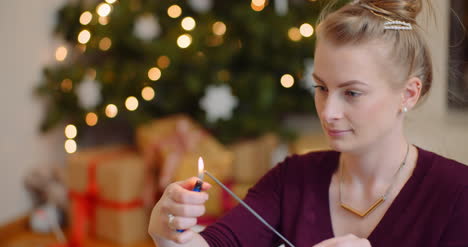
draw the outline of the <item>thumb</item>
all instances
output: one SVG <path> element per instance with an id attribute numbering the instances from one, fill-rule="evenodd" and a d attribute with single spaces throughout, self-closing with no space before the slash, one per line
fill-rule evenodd
<path id="1" fill-rule="evenodd" d="M 188 190 L 192 190 L 196 183 L 199 179 L 198 177 L 192 177 L 188 179 L 185 179 L 187 180 L 177 182 L 177 184 L 184 188 Z M 212 186 L 212 185 L 207 182 L 203 182 L 202 186 L 202 190 L 205 191 L 209 190 Z"/>

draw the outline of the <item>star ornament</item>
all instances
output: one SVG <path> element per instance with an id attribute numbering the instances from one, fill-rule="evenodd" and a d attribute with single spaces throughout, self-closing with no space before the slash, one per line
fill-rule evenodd
<path id="1" fill-rule="evenodd" d="M 219 120 L 219 119 L 228 120 L 232 118 L 233 110 L 238 104 L 238 99 L 232 94 L 231 89 L 228 85 L 221 85 L 219 86 L 208 86 L 203 97 L 200 101 L 200 107 L 205 111 L 207 119 L 209 122 L 213 123 Z"/>

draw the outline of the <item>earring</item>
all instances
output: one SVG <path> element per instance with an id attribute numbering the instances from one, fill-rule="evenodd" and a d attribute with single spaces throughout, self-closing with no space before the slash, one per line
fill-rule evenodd
<path id="1" fill-rule="evenodd" d="M 402 111 L 403 113 L 407 113 L 408 112 L 408 108 L 407 107 L 403 107 Z"/>

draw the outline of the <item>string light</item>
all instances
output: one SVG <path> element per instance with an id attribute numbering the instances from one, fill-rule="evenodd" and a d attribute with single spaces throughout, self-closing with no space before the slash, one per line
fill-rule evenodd
<path id="1" fill-rule="evenodd" d="M 170 61 L 169 57 L 165 56 L 161 56 L 157 59 L 157 63 L 158 67 L 163 68 L 161 69 L 165 69 L 170 66 Z"/>
<path id="2" fill-rule="evenodd" d="M 56 49 L 55 56 L 56 60 L 62 62 L 60 61 L 64 61 L 67 56 L 68 52 L 66 47 L 62 46 L 60 46 Z"/>
<path id="3" fill-rule="evenodd" d="M 60 84 L 60 86 L 63 92 L 70 92 L 72 90 L 73 84 L 71 80 L 69 79 L 64 79 Z"/>
<path id="4" fill-rule="evenodd" d="M 105 113 L 108 118 L 112 118 L 116 117 L 118 113 L 118 109 L 116 105 L 112 104 L 108 104 L 105 109 Z"/>
<path id="5" fill-rule="evenodd" d="M 293 27 L 288 30 L 288 34 L 289 38 L 293 41 L 297 41 L 301 40 L 302 37 L 300 32 L 298 28 L 294 27 Z"/>
<path id="6" fill-rule="evenodd" d="M 293 86 L 294 84 L 294 77 L 293 79 L 292 75 L 288 74 L 285 74 L 281 77 L 280 81 L 282 86 L 286 88 L 289 88 Z"/>
<path id="7" fill-rule="evenodd" d="M 65 127 L 65 135 L 68 139 L 72 139 L 76 137 L 77 135 L 77 130 L 76 126 L 75 126 L 71 124 L 70 124 Z"/>
<path id="8" fill-rule="evenodd" d="M 102 3 L 97 6 L 96 11 L 97 12 L 99 16 L 104 17 L 108 16 L 110 14 L 111 10 L 112 10 L 111 5 L 110 5 L 106 3 Z"/>
<path id="9" fill-rule="evenodd" d="M 262 11 L 266 5 L 266 0 L 252 0 L 251 4 L 251 8 L 255 11 Z"/>
<path id="10" fill-rule="evenodd" d="M 64 147 L 67 153 L 71 154 L 76 152 L 77 148 L 77 145 L 75 141 L 70 139 L 65 141 Z"/>
<path id="11" fill-rule="evenodd" d="M 138 99 L 136 97 L 132 96 L 131 96 L 126 99 L 125 104 L 126 108 L 130 111 L 133 111 L 137 109 L 139 104 Z"/>
<path id="12" fill-rule="evenodd" d="M 162 74 L 160 69 L 156 67 L 153 67 L 149 69 L 148 74 L 149 79 L 153 81 L 156 81 L 160 79 L 161 75 Z"/>
<path id="13" fill-rule="evenodd" d="M 91 21 L 93 16 L 91 12 L 87 11 L 86 11 L 81 14 L 79 19 L 80 23 L 80 24 L 84 25 L 88 25 Z"/>
<path id="14" fill-rule="evenodd" d="M 181 25 L 183 29 L 189 31 L 194 29 L 196 25 L 196 24 L 195 20 L 191 17 L 186 17 L 181 21 Z"/>
<path id="15" fill-rule="evenodd" d="M 99 24 L 103 25 L 107 25 L 109 22 L 109 21 L 108 17 L 104 17 L 100 16 L 98 20 Z"/>
<path id="16" fill-rule="evenodd" d="M 153 99 L 155 95 L 155 92 L 153 88 L 148 86 L 143 88 L 141 94 L 143 99 L 147 101 L 149 101 Z"/>
<path id="17" fill-rule="evenodd" d="M 79 33 L 78 38 L 78 42 L 82 44 L 84 44 L 88 43 L 91 37 L 91 33 L 87 30 L 85 30 L 87 29 L 83 30 Z"/>
<path id="18" fill-rule="evenodd" d="M 313 25 L 307 24 L 309 23 L 305 23 L 301 25 L 299 29 L 300 30 L 300 34 L 305 37 L 309 37 L 313 35 L 314 30 L 312 26 Z"/>
<path id="19" fill-rule="evenodd" d="M 180 48 L 186 48 L 190 45 L 192 41 L 192 37 L 188 34 L 184 34 L 180 36 L 179 36 L 177 40 L 177 43 Z"/>
<path id="20" fill-rule="evenodd" d="M 98 116 L 94 112 L 90 112 L 86 114 L 86 116 L 85 120 L 87 125 L 90 126 L 95 126 L 97 124 L 98 120 Z"/>
<path id="21" fill-rule="evenodd" d="M 170 16 L 172 18 L 178 18 L 182 13 L 182 9 L 177 5 L 173 5 L 169 7 L 167 12 L 168 16 Z"/>
<path id="22" fill-rule="evenodd" d="M 105 0 L 107 3 L 112 4 L 116 2 L 116 0 Z"/>
<path id="23" fill-rule="evenodd" d="M 112 44 L 112 42 L 110 38 L 106 37 L 105 37 L 101 39 L 99 43 L 99 47 L 101 50 L 105 51 L 109 50 Z"/>
<path id="24" fill-rule="evenodd" d="M 215 35 L 219 35 L 220 36 L 225 34 L 226 30 L 226 26 L 223 22 L 219 21 L 218 21 L 214 23 L 212 27 L 212 30 Z"/>

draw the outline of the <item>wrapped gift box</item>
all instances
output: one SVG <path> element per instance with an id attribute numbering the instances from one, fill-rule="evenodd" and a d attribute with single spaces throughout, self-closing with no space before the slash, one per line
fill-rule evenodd
<path id="1" fill-rule="evenodd" d="M 233 175 L 235 183 L 250 184 L 255 184 L 272 166 L 272 154 L 278 145 L 279 143 L 279 138 L 273 134 L 268 134 L 261 137 L 254 139 L 239 142 L 230 146 L 230 150 L 232 150 L 234 154 Z"/>
<path id="2" fill-rule="evenodd" d="M 71 216 L 72 245 L 78 245 L 91 235 L 120 244 L 127 244 L 144 240 L 147 236 L 148 216 L 143 207 L 142 201 L 143 189 L 145 185 L 145 171 L 146 167 L 142 159 L 135 151 L 123 146 L 114 146 L 89 149 L 69 155 L 67 165 L 67 181 L 71 197 L 71 206 L 70 210 Z"/>
<path id="3" fill-rule="evenodd" d="M 198 174 L 198 170 L 197 161 L 199 157 L 203 158 L 206 170 L 208 170 L 215 176 L 222 181 L 230 181 L 232 176 L 232 170 L 233 154 L 195 122 L 185 115 L 175 115 L 155 120 L 139 127 L 136 134 L 136 142 L 140 152 L 144 154 L 145 162 L 151 167 L 159 183 L 154 184 L 154 190 L 161 192 L 170 182 L 185 180 Z M 221 204 L 217 197 L 213 196 L 208 203 L 207 210 L 207 215 L 213 216 L 222 214 L 223 209 L 217 206 Z"/>
<path id="4" fill-rule="evenodd" d="M 322 132 L 316 132 L 312 133 L 308 133 L 300 135 L 296 140 L 289 145 L 290 153 L 295 154 L 304 154 L 313 151 L 325 150 L 329 150 L 330 148 L 328 144 L 328 142 L 324 133 Z"/>

